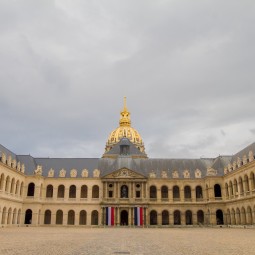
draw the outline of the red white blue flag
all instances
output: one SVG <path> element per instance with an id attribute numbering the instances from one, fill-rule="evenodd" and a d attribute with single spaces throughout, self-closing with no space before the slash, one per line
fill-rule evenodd
<path id="1" fill-rule="evenodd" d="M 116 208 L 112 207 L 106 207 L 106 225 L 111 226 L 115 225 L 114 224 L 114 209 Z"/>
<path id="2" fill-rule="evenodd" d="M 140 226 L 144 225 L 143 224 L 143 208 L 141 207 L 135 207 L 134 210 L 135 221 L 135 225 Z"/>

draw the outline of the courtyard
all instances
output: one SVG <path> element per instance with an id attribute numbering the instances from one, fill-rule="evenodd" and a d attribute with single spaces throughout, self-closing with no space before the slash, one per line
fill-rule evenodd
<path id="1" fill-rule="evenodd" d="M 255 248 L 255 229 L 233 228 L 131 228 L 127 227 L 111 228 L 86 228 L 64 227 L 17 227 L 13 228 L 4 228 L 0 229 L 0 254 L 36 254 L 40 255 L 53 254 L 105 254 L 131 254 L 135 255 L 150 254 L 173 254 L 178 255 L 187 254 L 191 255 L 228 254 L 242 255 L 254 254 Z"/>

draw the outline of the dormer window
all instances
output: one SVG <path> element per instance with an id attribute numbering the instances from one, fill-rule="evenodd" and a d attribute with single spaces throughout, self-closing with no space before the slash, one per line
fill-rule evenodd
<path id="1" fill-rule="evenodd" d="M 129 155 L 130 153 L 130 146 L 128 145 L 120 145 L 120 154 L 123 155 Z"/>

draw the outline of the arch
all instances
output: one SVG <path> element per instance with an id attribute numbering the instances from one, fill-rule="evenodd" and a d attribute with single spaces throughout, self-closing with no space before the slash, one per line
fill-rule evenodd
<path id="1" fill-rule="evenodd" d="M 247 208 L 247 224 L 252 225 L 253 224 L 252 211 L 251 207 L 249 205 Z"/>
<path id="2" fill-rule="evenodd" d="M 44 224 L 51 224 L 51 211 L 50 210 L 46 210 L 44 216 Z"/>
<path id="3" fill-rule="evenodd" d="M 202 210 L 198 210 L 197 213 L 197 223 L 200 224 L 204 224 L 204 212 Z"/>
<path id="4" fill-rule="evenodd" d="M 251 190 L 255 190 L 255 175 L 252 171 L 250 174 L 251 188 Z"/>
<path id="5" fill-rule="evenodd" d="M 219 209 L 216 211 L 216 224 L 219 225 L 223 225 L 224 223 L 223 215 L 223 211 Z"/>
<path id="6" fill-rule="evenodd" d="M 164 185 L 164 186 L 161 187 L 161 198 L 164 199 L 168 199 L 168 187 Z"/>
<path id="7" fill-rule="evenodd" d="M 25 219 L 24 224 L 31 224 L 32 222 L 32 210 L 31 209 L 27 209 L 25 213 Z"/>
<path id="8" fill-rule="evenodd" d="M 20 187 L 20 182 L 18 179 L 16 182 L 15 191 L 15 195 L 19 195 L 18 194 Z"/>
<path id="9" fill-rule="evenodd" d="M 150 186 L 150 198 L 155 199 L 157 198 L 157 190 L 155 186 L 153 185 L 154 186 Z"/>
<path id="10" fill-rule="evenodd" d="M 244 190 L 245 192 L 249 192 L 250 190 L 249 179 L 246 173 L 244 176 Z"/>
<path id="11" fill-rule="evenodd" d="M 236 220 L 235 211 L 232 207 L 231 214 L 231 225 L 236 225 Z"/>
<path id="12" fill-rule="evenodd" d="M 64 198 L 65 192 L 65 186 L 63 185 L 59 185 L 58 188 L 57 198 Z"/>
<path id="13" fill-rule="evenodd" d="M 181 212 L 179 210 L 175 210 L 174 213 L 174 225 L 181 225 Z"/>
<path id="14" fill-rule="evenodd" d="M 236 224 L 239 225 L 241 224 L 241 217 L 240 210 L 238 207 L 236 210 Z"/>
<path id="15" fill-rule="evenodd" d="M 20 187 L 20 193 L 19 191 L 21 198 L 23 196 L 24 184 L 22 181 Z"/>
<path id="16" fill-rule="evenodd" d="M 8 225 L 11 224 L 12 216 L 12 208 L 9 208 L 8 213 L 7 219 L 7 223 Z"/>
<path id="17" fill-rule="evenodd" d="M 27 192 L 27 196 L 34 196 L 35 189 L 35 185 L 32 181 L 31 183 L 29 183 Z"/>
<path id="18" fill-rule="evenodd" d="M 122 210 L 120 216 L 120 221 L 121 225 L 125 225 L 123 226 L 128 225 L 129 225 L 128 218 L 128 211 L 126 210 Z"/>
<path id="19" fill-rule="evenodd" d="M 87 219 L 87 214 L 85 210 L 81 210 L 80 212 L 79 219 L 79 225 L 86 225 Z"/>
<path id="20" fill-rule="evenodd" d="M 236 179 L 234 179 L 233 185 L 234 195 L 237 195 L 238 191 L 238 184 Z"/>
<path id="21" fill-rule="evenodd" d="M 0 190 L 3 190 L 4 186 L 4 184 L 5 178 L 4 173 L 2 173 L 0 179 Z"/>
<path id="22" fill-rule="evenodd" d="M 244 207 L 242 207 L 241 210 L 241 223 L 242 225 L 246 225 L 247 221 L 246 223 L 246 211 Z"/>
<path id="23" fill-rule="evenodd" d="M 233 196 L 234 195 L 233 188 L 233 184 L 231 180 L 229 183 L 229 186 L 230 196 Z"/>
<path id="24" fill-rule="evenodd" d="M 179 200 L 180 198 L 180 193 L 179 186 L 175 185 L 173 188 L 173 200 Z"/>
<path id="25" fill-rule="evenodd" d="M 219 184 L 215 184 L 214 187 L 214 195 L 216 199 L 216 197 L 221 198 L 222 197 L 221 192 L 221 186 Z"/>
<path id="26" fill-rule="evenodd" d="M 186 226 L 187 225 L 192 225 L 193 223 L 192 216 L 192 212 L 189 210 L 188 209 L 185 213 Z"/>
<path id="27" fill-rule="evenodd" d="M 87 198 L 88 192 L 88 190 L 87 185 L 82 185 L 81 188 L 81 198 Z"/>
<path id="28" fill-rule="evenodd" d="M 150 225 L 157 225 L 157 212 L 154 210 L 153 209 L 150 213 Z"/>
<path id="29" fill-rule="evenodd" d="M 229 190 L 228 183 L 225 183 L 225 192 L 226 198 L 229 198 Z"/>
<path id="30" fill-rule="evenodd" d="M 191 200 L 191 187 L 186 185 L 184 188 L 184 198 L 189 200 L 190 198 Z"/>
<path id="31" fill-rule="evenodd" d="M 13 213 L 12 224 L 16 224 L 17 211 L 16 207 L 13 211 Z"/>
<path id="32" fill-rule="evenodd" d="M 15 182 L 15 178 L 12 178 L 10 192 L 12 194 L 14 194 Z"/>
<path id="33" fill-rule="evenodd" d="M 99 223 L 99 215 L 97 210 L 93 210 L 91 216 L 91 225 L 98 225 Z"/>
<path id="34" fill-rule="evenodd" d="M 231 216 L 230 209 L 227 209 L 226 218 L 226 222 L 229 226 L 231 223 Z"/>
<path id="35" fill-rule="evenodd" d="M 71 185 L 69 188 L 69 198 L 76 198 L 76 186 L 75 185 Z"/>
<path id="36" fill-rule="evenodd" d="M 244 192 L 243 185 L 243 181 L 242 177 L 239 177 L 238 181 L 240 189 L 240 194 L 243 194 Z"/>
<path id="37" fill-rule="evenodd" d="M 46 190 L 46 198 L 52 198 L 53 196 L 53 185 L 49 184 L 51 185 L 47 185 Z"/>
<path id="38" fill-rule="evenodd" d="M 3 208 L 2 217 L 1 223 L 2 225 L 6 224 L 7 208 L 5 207 Z"/>
<path id="39" fill-rule="evenodd" d="M 20 224 L 21 220 L 21 209 L 18 210 L 17 220 L 17 224 Z"/>
<path id="40" fill-rule="evenodd" d="M 162 213 L 162 225 L 169 225 L 169 212 L 167 210 L 163 210 Z"/>
<path id="41" fill-rule="evenodd" d="M 195 193 L 196 191 L 196 199 L 202 199 L 203 197 L 203 191 L 201 186 L 199 185 L 200 186 L 196 186 Z"/>
<path id="42" fill-rule="evenodd" d="M 75 214 L 74 210 L 69 210 L 68 213 L 68 220 L 67 224 L 70 225 L 74 225 L 75 223 Z"/>
<path id="43" fill-rule="evenodd" d="M 7 176 L 5 186 L 5 192 L 9 192 L 10 190 L 9 191 L 10 186 L 9 188 L 10 184 L 10 178 L 11 177 Z"/>
<path id="44" fill-rule="evenodd" d="M 92 188 L 92 198 L 99 198 L 99 186 L 98 185 L 94 185 Z"/>
<path id="45" fill-rule="evenodd" d="M 63 211 L 61 210 L 57 210 L 56 215 L 56 224 L 58 225 L 62 225 L 63 223 Z"/>

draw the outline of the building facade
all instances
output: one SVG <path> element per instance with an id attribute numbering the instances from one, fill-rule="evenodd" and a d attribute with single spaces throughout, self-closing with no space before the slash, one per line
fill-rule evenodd
<path id="1" fill-rule="evenodd" d="M 0 144 L 0 226 L 21 226 L 30 224 L 34 226 L 50 225 L 101 226 L 145 226 L 158 225 L 162 226 L 189 225 L 255 225 L 255 162 L 254 158 L 255 142 L 233 156 L 219 156 L 215 158 L 187 159 L 156 159 L 150 158 L 146 155 L 143 141 L 138 131 L 131 127 L 130 115 L 125 102 L 118 128 L 111 132 L 106 143 L 106 147 L 102 158 L 35 158 L 29 155 L 17 155 Z"/>

